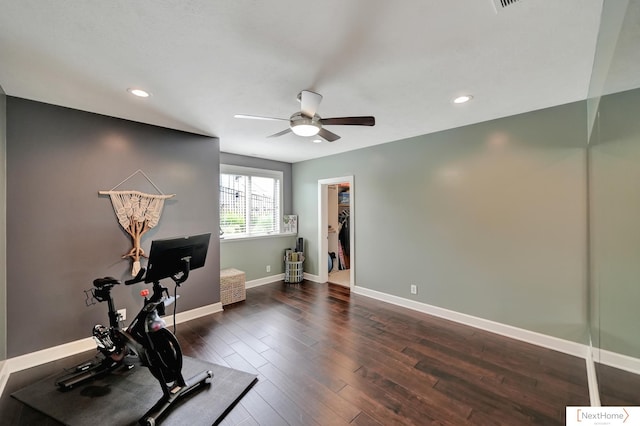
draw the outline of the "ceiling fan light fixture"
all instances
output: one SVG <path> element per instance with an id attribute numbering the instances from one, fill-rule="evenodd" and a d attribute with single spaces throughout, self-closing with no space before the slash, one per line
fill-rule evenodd
<path id="1" fill-rule="evenodd" d="M 313 118 L 306 117 L 300 114 L 301 113 L 296 113 L 291 117 L 290 122 L 290 127 L 293 133 L 299 136 L 308 137 L 317 135 L 321 128 L 321 126 L 315 117 Z"/>
<path id="2" fill-rule="evenodd" d="M 305 137 L 317 135 L 320 130 L 320 128 L 315 125 L 311 124 L 297 124 L 291 127 L 292 130 L 296 135 Z"/>
<path id="3" fill-rule="evenodd" d="M 340 136 L 324 128 L 324 125 L 375 126 L 375 117 L 369 116 L 337 117 L 322 119 L 316 112 L 322 99 L 322 95 L 310 91 L 304 90 L 297 96 L 301 104 L 300 111 L 293 113 L 289 119 L 289 127 L 268 137 L 270 138 L 282 136 L 291 133 L 303 137 L 311 137 L 314 143 L 320 143 L 324 141 L 330 142 L 334 142 L 340 139 Z M 286 119 L 242 114 L 237 114 L 233 117 L 240 118 L 267 120 L 286 121 Z M 320 138 L 312 138 L 318 134 Z"/>

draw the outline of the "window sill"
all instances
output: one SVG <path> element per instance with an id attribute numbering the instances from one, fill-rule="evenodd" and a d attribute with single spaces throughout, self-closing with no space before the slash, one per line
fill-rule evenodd
<path id="1" fill-rule="evenodd" d="M 256 235 L 248 236 L 224 236 L 220 237 L 220 243 L 234 242 L 238 242 L 252 240 L 274 238 L 289 237 L 296 236 L 296 233 L 275 233 L 273 234 Z"/>

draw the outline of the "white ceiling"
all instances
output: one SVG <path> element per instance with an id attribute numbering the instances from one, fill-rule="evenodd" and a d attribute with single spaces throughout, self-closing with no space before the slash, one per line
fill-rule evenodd
<path id="1" fill-rule="evenodd" d="M 0 0 L 0 84 L 8 95 L 219 137 L 221 151 L 291 162 L 295 162 L 585 99 L 588 93 L 603 0 L 523 0 L 497 13 L 492 0 L 409 0 L 393 2 L 382 0 L 267 1 L 247 0 Z M 317 144 L 295 135 L 266 139 L 270 135 L 286 128 L 286 122 L 235 119 L 237 113 L 287 118 L 300 107 L 295 96 L 305 88 L 324 95 L 318 113 L 323 117 L 375 115 L 376 127 L 332 126 L 327 128 L 343 137 L 338 142 Z M 125 89 L 138 86 L 153 93 L 149 99 L 134 98 Z M 465 105 L 454 105 L 451 98 L 469 92 L 475 99 Z"/>

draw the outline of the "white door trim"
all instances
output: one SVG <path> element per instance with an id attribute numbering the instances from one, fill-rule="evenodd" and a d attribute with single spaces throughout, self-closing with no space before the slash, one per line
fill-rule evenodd
<path id="1" fill-rule="evenodd" d="M 328 282 L 328 220 L 327 207 L 328 201 L 327 192 L 327 186 L 342 183 L 349 183 L 350 189 L 350 212 L 349 217 L 350 257 L 350 290 L 353 291 L 355 284 L 355 260 L 356 256 L 355 249 L 355 231 L 354 227 L 355 209 L 355 194 L 354 175 L 349 176 L 323 179 L 318 179 L 318 269 L 318 275 L 321 282 Z"/>

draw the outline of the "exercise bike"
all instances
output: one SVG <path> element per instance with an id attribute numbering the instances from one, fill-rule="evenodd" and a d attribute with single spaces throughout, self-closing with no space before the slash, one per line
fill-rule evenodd
<path id="1" fill-rule="evenodd" d="M 144 301 L 143 307 L 126 329 L 120 327 L 119 317 L 110 291 L 121 282 L 111 276 L 93 280 L 92 298 L 99 302 L 107 302 L 108 308 L 109 327 L 95 325 L 92 333 L 98 349 L 98 356 L 95 360 L 79 364 L 70 373 L 56 380 L 57 386 L 64 391 L 69 390 L 91 379 L 95 379 L 120 367 L 133 368 L 130 358 L 135 356 L 143 366 L 147 367 L 160 384 L 163 395 L 157 403 L 140 418 L 139 423 L 143 425 L 152 426 L 156 424 L 161 416 L 176 402 L 181 399 L 213 377 L 212 371 L 208 370 L 200 372 L 186 381 L 181 373 L 183 357 L 180 346 L 174 334 L 170 332 L 161 316 L 165 314 L 165 308 L 176 300 L 169 295 L 168 289 L 160 285 L 160 277 L 170 277 L 177 286 L 186 281 L 189 275 L 189 271 L 203 265 L 210 233 L 200 236 L 167 240 L 158 240 L 154 257 L 155 240 L 153 241 L 149 261 L 149 270 L 142 269 L 133 279 L 124 282 L 127 286 L 143 281 L 153 283 L 152 295 L 147 288 L 141 291 Z M 196 238 L 199 243 L 197 247 L 184 243 L 190 238 Z M 155 259 L 159 261 L 155 269 L 151 269 Z"/>

